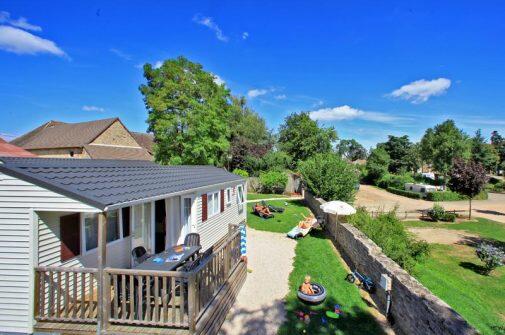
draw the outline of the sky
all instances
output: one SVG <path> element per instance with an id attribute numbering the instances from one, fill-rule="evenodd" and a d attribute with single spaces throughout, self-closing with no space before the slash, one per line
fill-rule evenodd
<path id="1" fill-rule="evenodd" d="M 133 131 L 146 131 L 147 112 L 138 88 L 144 81 L 141 65 L 147 62 L 158 66 L 164 60 L 182 55 L 201 64 L 236 95 L 246 95 L 250 106 L 266 119 L 268 127 L 275 130 L 290 113 L 305 111 L 324 125 L 335 127 L 340 138 L 354 138 L 368 148 L 386 140 L 388 135 L 409 135 L 413 141 L 419 140 L 426 129 L 449 118 L 471 136 L 479 127 L 487 138 L 494 129 L 505 134 L 505 1 L 391 1 L 378 3 L 374 1 L 154 1 L 4 1 L 0 3 L 0 136 L 10 140 L 50 120 L 77 122 L 118 116 Z"/>

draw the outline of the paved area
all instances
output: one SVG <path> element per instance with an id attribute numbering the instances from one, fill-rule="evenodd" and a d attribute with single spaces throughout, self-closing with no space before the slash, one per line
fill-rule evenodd
<path id="1" fill-rule="evenodd" d="M 460 231 L 440 228 L 409 228 L 408 230 L 418 237 L 418 238 L 427 241 L 428 243 L 449 244 L 472 244 L 479 239 L 479 236 L 474 234 L 468 233 L 464 231 Z"/>
<path id="2" fill-rule="evenodd" d="M 248 269 L 252 270 L 248 275 L 247 279 L 226 319 L 220 332 L 223 335 L 237 335 L 242 334 L 263 335 L 276 334 L 278 329 L 285 319 L 285 312 L 283 300 L 289 291 L 288 280 L 289 275 L 292 270 L 295 251 L 296 241 L 286 238 L 285 234 L 274 233 L 254 230 L 249 228 L 247 232 L 248 236 Z"/>
<path id="3" fill-rule="evenodd" d="M 424 210 L 432 208 L 434 203 L 430 201 L 420 200 L 413 199 L 397 195 L 375 187 L 367 185 L 361 185 L 360 189 L 356 197 L 355 206 L 363 206 L 370 210 L 390 210 L 397 206 L 399 211 L 409 211 Z M 489 200 L 474 200 L 472 203 L 472 215 L 489 219 L 505 223 L 505 194 L 489 193 Z M 439 202 L 446 210 L 468 210 L 468 201 L 448 201 L 450 202 Z"/>

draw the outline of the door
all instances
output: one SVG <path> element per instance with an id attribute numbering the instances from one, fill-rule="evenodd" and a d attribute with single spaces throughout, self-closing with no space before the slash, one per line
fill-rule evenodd
<path id="1" fill-rule="evenodd" d="M 132 206 L 132 243 L 132 249 L 138 246 L 143 246 L 149 253 L 153 253 L 153 248 L 151 244 L 151 228 L 152 222 L 151 207 L 151 203 L 146 203 L 138 205 Z"/>
<path id="2" fill-rule="evenodd" d="M 166 211 L 165 200 L 159 200 L 155 202 L 155 253 L 161 252 L 165 250 L 166 228 Z"/>

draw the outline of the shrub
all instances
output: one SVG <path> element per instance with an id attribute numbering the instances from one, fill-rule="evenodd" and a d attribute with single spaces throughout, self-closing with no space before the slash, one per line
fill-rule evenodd
<path id="1" fill-rule="evenodd" d="M 440 191 L 430 192 L 426 194 L 426 199 L 430 201 L 440 202 L 443 201 L 454 201 L 461 200 L 465 199 L 462 196 L 455 192 L 449 191 L 451 190 L 447 190 L 445 191 Z"/>
<path id="2" fill-rule="evenodd" d="M 353 202 L 356 191 L 356 186 L 359 185 L 358 180 L 358 173 L 355 167 L 351 164 L 345 161 L 337 155 L 332 153 L 317 154 L 298 165 L 304 182 L 309 190 L 315 195 L 328 201 L 333 200 L 339 200 L 349 202 Z"/>
<path id="3" fill-rule="evenodd" d="M 366 166 L 367 174 L 367 180 L 374 184 L 383 176 L 388 173 L 388 168 L 391 160 L 389 155 L 383 147 L 378 147 L 371 152 L 367 160 Z"/>
<path id="4" fill-rule="evenodd" d="M 443 207 L 437 204 L 435 204 L 432 209 L 431 208 L 428 212 L 428 216 L 434 221 L 441 221 L 445 214 L 445 211 Z"/>
<path id="5" fill-rule="evenodd" d="M 456 220 L 457 216 L 455 213 L 449 212 L 445 212 L 441 220 L 445 222 L 454 222 Z"/>
<path id="6" fill-rule="evenodd" d="M 489 275 L 489 273 L 498 267 L 503 266 L 505 259 L 505 252 L 497 247 L 484 242 L 480 244 L 476 250 L 476 253 L 480 260 L 485 263 L 484 269 L 484 274 Z"/>
<path id="7" fill-rule="evenodd" d="M 401 189 L 399 189 L 392 187 L 388 187 L 387 190 L 388 191 L 391 193 L 415 199 L 421 199 L 422 195 L 421 193 L 414 192 Z"/>
<path id="8" fill-rule="evenodd" d="M 247 178 L 249 177 L 249 173 L 247 171 L 237 168 L 235 169 L 234 169 L 232 173 L 236 174 L 237 175 L 244 177 L 242 178 Z"/>
<path id="9" fill-rule="evenodd" d="M 375 219 L 371 217 L 365 209 L 361 208 L 356 211 L 358 212 L 349 218 L 349 222 L 358 228 L 381 248 L 385 254 L 399 264 L 403 268 L 409 272 L 413 271 L 416 264 L 424 259 L 429 253 L 429 244 L 425 241 L 416 241 L 409 235 L 401 221 L 397 217 L 394 211 L 380 215 Z"/>
<path id="10" fill-rule="evenodd" d="M 259 181 L 261 186 L 262 192 L 269 193 L 283 193 L 287 184 L 288 178 L 285 172 L 273 170 L 273 171 L 264 172 L 260 173 Z"/>

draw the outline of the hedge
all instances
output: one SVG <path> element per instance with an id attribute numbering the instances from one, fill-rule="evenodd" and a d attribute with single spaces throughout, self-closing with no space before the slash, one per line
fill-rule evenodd
<path id="1" fill-rule="evenodd" d="M 415 199 L 420 199 L 422 198 L 422 194 L 420 193 L 404 190 L 399 189 L 391 187 L 388 187 L 387 190 L 388 191 L 391 193 Z"/>
<path id="2" fill-rule="evenodd" d="M 468 197 L 464 196 L 452 191 L 448 190 L 446 191 L 439 191 L 427 193 L 426 198 L 426 200 L 431 201 L 439 202 L 440 201 L 451 201 L 468 200 Z M 488 193 L 485 191 L 483 191 L 473 198 L 473 200 L 487 200 L 488 198 Z"/>

